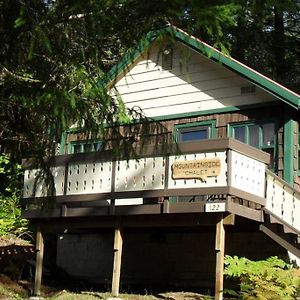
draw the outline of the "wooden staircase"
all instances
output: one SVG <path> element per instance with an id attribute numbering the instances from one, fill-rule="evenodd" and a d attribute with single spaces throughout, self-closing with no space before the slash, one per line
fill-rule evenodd
<path id="1" fill-rule="evenodd" d="M 266 206 L 262 207 L 263 215 L 263 221 L 259 229 L 299 259 L 295 262 L 300 265 L 300 214 L 299 216 L 300 208 L 300 193 L 287 183 L 272 172 L 267 171 L 266 176 Z"/>
<path id="2" fill-rule="evenodd" d="M 263 207 L 264 217 L 264 223 L 260 225 L 260 230 L 263 232 L 283 247 L 296 256 L 300 259 L 300 232 L 294 228 L 274 214 L 267 209 Z"/>

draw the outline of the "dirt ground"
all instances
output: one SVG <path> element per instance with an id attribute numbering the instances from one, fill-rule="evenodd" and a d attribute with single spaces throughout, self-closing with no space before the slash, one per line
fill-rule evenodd
<path id="1" fill-rule="evenodd" d="M 29 299 L 32 294 L 32 283 L 26 280 L 11 279 L 16 275 L 23 272 L 25 263 L 29 259 L 34 255 L 34 246 L 27 242 L 14 236 L 9 237 L 0 237 L 0 295 L 0 300 L 23 299 Z M 68 278 L 68 284 L 66 285 L 60 281 L 60 278 L 56 278 L 51 284 L 46 283 L 42 287 L 41 296 L 45 299 L 52 300 L 95 300 L 112 298 L 112 294 L 106 292 L 102 292 L 98 289 L 85 287 L 83 292 L 81 284 L 72 278 Z M 119 297 L 124 300 L 156 300 L 160 299 L 173 300 L 208 300 L 213 298 L 192 292 L 176 292 L 156 293 L 150 294 L 144 289 L 144 293 L 140 294 L 132 292 L 125 294 L 120 294 Z M 2 272 L 9 267 L 10 274 L 14 274 L 14 276 L 10 277 L 1 273 Z M 59 288 L 59 284 L 65 288 L 69 286 L 70 290 Z M 11 269 L 12 266 L 19 268 L 17 270 Z"/>
<path id="2" fill-rule="evenodd" d="M 105 292 L 88 291 L 74 292 L 66 290 L 61 290 L 51 286 L 45 286 L 45 284 L 42 288 L 42 297 L 49 300 L 95 300 L 112 298 L 112 294 Z M 31 292 L 32 284 L 27 281 L 15 281 L 11 279 L 7 276 L 0 274 L 0 300 L 23 299 L 29 299 Z M 156 300 L 160 299 L 173 300 L 208 300 L 213 298 L 196 293 L 188 292 L 173 292 L 161 293 L 150 295 L 145 292 L 145 295 L 132 293 L 128 294 L 120 294 L 119 297 L 124 300 Z"/>

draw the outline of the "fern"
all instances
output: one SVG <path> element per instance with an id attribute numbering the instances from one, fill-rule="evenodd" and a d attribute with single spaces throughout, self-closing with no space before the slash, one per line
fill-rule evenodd
<path id="1" fill-rule="evenodd" d="M 240 290 L 237 294 L 239 299 L 252 300 L 256 299 L 265 300 L 287 300 L 294 299 L 298 295 L 299 297 L 300 285 L 300 269 L 294 268 L 289 264 L 275 256 L 262 261 L 252 261 L 244 257 L 240 258 L 236 256 L 232 257 L 227 255 L 225 258 L 225 275 L 229 277 L 239 279 L 240 283 Z"/>

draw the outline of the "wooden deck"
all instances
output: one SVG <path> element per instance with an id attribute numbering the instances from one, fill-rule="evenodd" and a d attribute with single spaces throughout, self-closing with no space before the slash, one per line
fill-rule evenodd
<path id="1" fill-rule="evenodd" d="M 261 214 L 256 210 L 266 204 L 265 196 L 265 171 L 269 158 L 268 154 L 231 139 L 220 139 L 204 141 L 200 143 L 186 143 L 141 149 L 137 149 L 127 157 L 110 152 L 78 154 L 53 157 L 39 162 L 31 160 L 25 161 L 24 202 L 25 206 L 24 217 L 29 219 L 42 218 L 68 218 L 84 216 L 139 215 L 222 212 L 236 213 L 240 210 L 242 216 L 261 220 Z M 179 168 L 183 168 L 183 178 L 174 178 L 174 164 Z M 212 166 L 216 160 L 219 165 L 218 174 L 208 174 L 215 171 Z M 184 202 L 181 197 L 186 197 Z M 189 177 L 185 178 L 187 172 Z"/>
<path id="2" fill-rule="evenodd" d="M 122 230 L 126 228 L 165 227 L 178 227 L 214 226 L 216 234 L 215 239 L 216 269 L 216 299 L 222 299 L 223 277 L 223 262 L 225 247 L 225 225 L 235 225 L 235 216 L 253 220 L 260 224 L 259 229 L 296 256 L 300 258 L 300 219 L 296 216 L 300 209 L 300 194 L 280 178 L 268 170 L 269 154 L 232 139 L 218 139 L 191 143 L 185 143 L 132 149 L 134 151 L 125 154 L 119 151 L 108 151 L 59 156 L 38 160 L 25 160 L 24 193 L 24 207 L 23 216 L 28 219 L 37 232 L 37 261 L 35 295 L 39 295 L 41 280 L 41 272 L 43 256 L 43 232 L 50 230 L 54 232 L 62 232 L 67 228 L 71 230 L 84 230 L 104 228 L 111 228 L 115 229 L 114 258 L 112 289 L 114 296 L 118 296 L 123 238 Z"/>

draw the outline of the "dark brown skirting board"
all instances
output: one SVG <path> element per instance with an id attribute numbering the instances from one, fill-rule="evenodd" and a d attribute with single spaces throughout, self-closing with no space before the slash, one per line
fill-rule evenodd
<path id="1" fill-rule="evenodd" d="M 109 216 L 110 212 L 109 205 L 104 207 L 89 207 L 65 208 L 62 215 L 62 211 L 58 209 L 52 210 L 39 210 L 25 211 L 23 215 L 24 218 L 32 219 L 53 218 L 61 218 L 59 217 L 68 218 L 80 217 L 99 216 Z M 118 216 L 131 215 L 154 215 L 163 213 L 163 204 L 149 204 L 147 205 L 133 205 L 115 206 L 114 215 Z M 204 212 L 205 204 L 206 202 L 196 202 L 194 203 L 174 203 L 169 205 L 169 213 L 173 213 L 177 214 L 182 213 L 199 213 Z"/>
<path id="2" fill-rule="evenodd" d="M 48 198 L 50 202 L 54 200 L 58 203 L 84 202 L 89 201 L 94 201 L 114 199 L 139 198 L 147 198 L 166 197 L 179 196 L 220 195 L 224 195 L 229 194 L 258 204 L 265 205 L 266 200 L 262 198 L 233 187 L 222 186 L 220 187 L 194 188 L 166 189 L 155 190 L 135 191 L 123 192 L 107 193 L 87 194 L 75 195 L 57 196 L 53 196 L 38 198 L 29 198 L 23 199 L 23 202 L 27 202 L 29 203 L 34 202 L 38 203 L 39 199 L 40 199 L 46 202 Z"/>
<path id="3" fill-rule="evenodd" d="M 89 201 L 96 201 L 114 199 L 139 198 L 155 198 L 160 197 L 183 196 L 208 195 L 223 195 L 228 193 L 228 187 L 225 186 L 221 187 L 195 188 L 162 189 L 156 190 L 133 191 L 123 192 L 103 193 L 87 194 L 73 195 L 55 196 L 41 197 L 23 198 L 23 203 L 38 203 L 39 199 L 45 201 L 55 201 L 58 203 L 84 202 Z"/>

